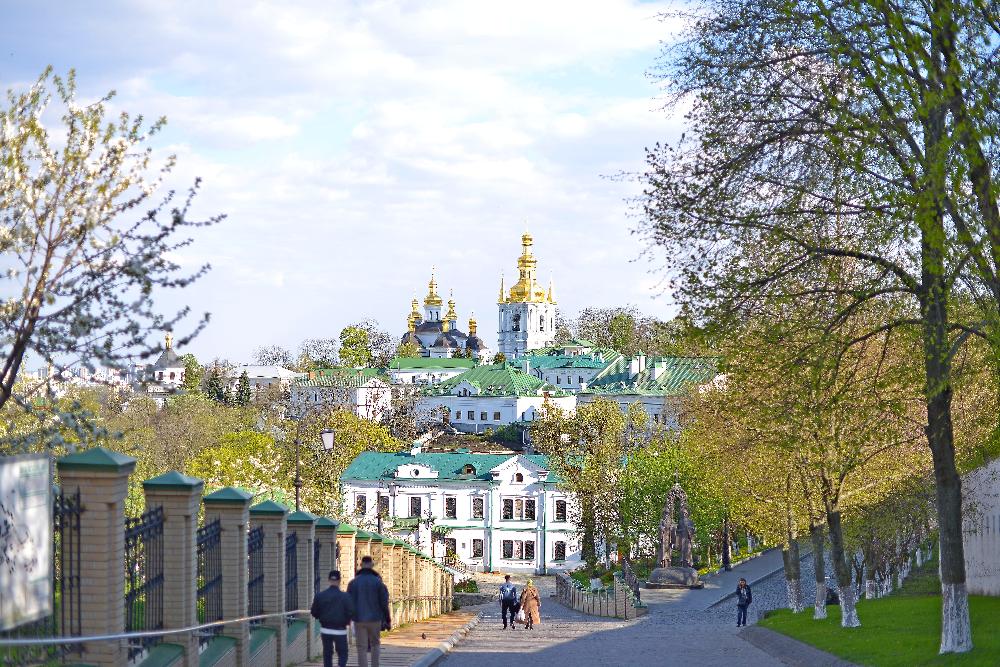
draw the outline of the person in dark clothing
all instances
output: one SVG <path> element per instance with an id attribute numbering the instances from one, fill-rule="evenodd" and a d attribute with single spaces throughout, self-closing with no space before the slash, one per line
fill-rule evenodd
<path id="1" fill-rule="evenodd" d="M 510 575 L 506 575 L 504 584 L 500 585 L 499 590 L 499 597 L 501 605 L 501 611 L 503 622 L 503 629 L 507 629 L 508 625 L 508 611 L 510 618 L 510 629 L 515 629 L 514 619 L 517 612 L 518 604 L 518 598 L 516 588 L 510 581 Z"/>
<path id="2" fill-rule="evenodd" d="M 744 578 L 740 578 L 736 592 L 736 596 L 738 616 L 737 626 L 745 626 L 747 617 L 747 609 L 752 602 L 752 591 Z"/>
<path id="3" fill-rule="evenodd" d="M 354 605 L 349 595 L 339 589 L 341 578 L 339 570 L 331 570 L 328 575 L 329 587 L 315 595 L 310 612 L 313 617 L 320 621 L 321 629 L 321 638 L 323 649 L 323 667 L 331 667 L 334 648 L 337 654 L 339 667 L 347 667 L 348 651 L 347 627 L 354 617 Z"/>
<path id="4" fill-rule="evenodd" d="M 380 655 L 380 632 L 391 627 L 389 604 L 389 593 L 379 574 L 373 569 L 374 563 L 370 556 L 363 556 L 361 563 L 361 568 L 348 586 L 348 594 L 351 598 L 355 608 L 355 634 L 359 667 L 368 667 L 368 651 L 371 651 L 372 667 L 379 667 Z"/>

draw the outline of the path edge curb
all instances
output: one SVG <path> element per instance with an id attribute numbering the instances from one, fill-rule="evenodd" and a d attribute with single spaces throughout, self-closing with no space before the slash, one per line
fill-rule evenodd
<path id="1" fill-rule="evenodd" d="M 756 577 L 752 581 L 748 581 L 748 586 L 752 587 L 765 580 L 770 578 L 784 570 L 784 562 L 780 567 L 760 576 Z M 715 602 L 709 605 L 706 609 L 712 609 L 735 597 L 736 591 L 731 591 Z M 800 556 L 800 562 L 812 556 L 811 551 L 803 556 Z"/>
<path id="2" fill-rule="evenodd" d="M 445 640 L 425 654 L 411 665 L 411 667 L 431 667 L 436 664 L 449 653 L 451 649 L 479 624 L 483 616 L 483 612 L 481 611 L 467 623 L 452 634 L 449 638 Z"/>
<path id="3" fill-rule="evenodd" d="M 743 629 L 737 636 L 760 650 L 792 667 L 858 667 L 857 665 L 815 647 L 783 634 L 769 629 L 754 625 Z"/>

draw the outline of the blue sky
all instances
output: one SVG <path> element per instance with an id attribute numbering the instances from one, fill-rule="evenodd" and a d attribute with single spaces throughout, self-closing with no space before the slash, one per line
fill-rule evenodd
<path id="1" fill-rule="evenodd" d="M 657 87 L 646 75 L 673 27 L 657 18 L 667 4 L 613 0 L 597 2 L 212 2 L 134 0 L 96 3 L 0 3 L 0 84 L 5 89 L 27 85 L 50 63 L 59 73 L 75 67 L 82 95 L 92 97 L 115 88 L 114 106 L 152 118 L 165 114 L 169 126 L 157 139 L 157 151 L 179 156 L 174 181 L 179 186 L 203 178 L 198 214 L 227 213 L 224 224 L 201 231 L 177 259 L 187 267 L 210 261 L 214 270 L 196 285 L 162 300 L 165 307 L 189 304 L 195 312 L 212 312 L 212 325 L 189 346 L 198 357 L 247 361 L 257 345 L 278 344 L 293 348 L 305 337 L 336 336 L 345 324 L 372 317 L 395 335 L 403 332 L 411 298 L 424 296 L 432 264 L 444 293 L 453 288 L 462 325 L 475 310 L 481 335 L 493 346 L 499 273 L 515 274 L 521 232 L 533 232 L 542 280 L 554 277 L 561 309 L 571 315 L 583 307 L 631 304 L 665 318 L 673 311 L 634 228 L 625 199 L 636 192 L 636 184 L 604 177 L 643 168 L 643 147 L 676 137 L 679 121 L 658 110 Z"/>

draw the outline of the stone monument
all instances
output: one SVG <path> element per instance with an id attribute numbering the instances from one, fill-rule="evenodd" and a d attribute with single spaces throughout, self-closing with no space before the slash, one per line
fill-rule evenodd
<path id="1" fill-rule="evenodd" d="M 693 543 L 695 532 L 695 527 L 689 516 L 686 493 L 676 481 L 667 496 L 660 522 L 660 536 L 657 557 L 657 568 L 652 571 L 646 585 L 650 589 L 673 588 L 702 588 L 703 584 L 693 566 Z M 678 554 L 678 565 L 673 565 L 673 554 L 675 550 Z"/>

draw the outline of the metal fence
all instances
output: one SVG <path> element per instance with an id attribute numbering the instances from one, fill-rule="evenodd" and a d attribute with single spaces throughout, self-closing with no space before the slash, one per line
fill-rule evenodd
<path id="1" fill-rule="evenodd" d="M 216 520 L 199 528 L 197 532 L 197 619 L 199 624 L 209 623 L 223 619 L 221 532 L 221 520 Z M 199 634 L 199 642 L 202 646 L 222 631 L 222 626 L 217 626 Z"/>
<path id="2" fill-rule="evenodd" d="M 626 619 L 635 618 L 646 613 L 647 609 L 634 595 L 632 589 L 626 585 L 621 576 L 616 574 L 614 583 L 611 587 L 595 591 L 587 590 L 565 573 L 557 573 L 556 578 L 556 597 L 559 602 L 566 606 L 586 614 Z"/>
<path id="3" fill-rule="evenodd" d="M 53 507 L 53 523 L 52 614 L 43 619 L 0 633 L 0 639 L 24 639 L 60 635 L 81 635 L 80 548 L 80 517 L 82 512 L 79 490 L 68 494 L 62 491 L 55 492 Z M 77 658 L 82 648 L 74 643 L 56 646 L 22 647 L 0 648 L 0 665 L 28 665 L 61 663 L 72 657 Z"/>
<path id="4" fill-rule="evenodd" d="M 639 578 L 635 575 L 634 570 L 629 560 L 626 558 L 622 560 L 621 568 L 622 578 L 625 584 L 632 592 L 636 600 L 640 600 L 641 596 L 640 591 L 641 587 Z"/>
<path id="5" fill-rule="evenodd" d="M 264 539 L 264 532 L 262 526 L 249 530 L 247 538 L 248 556 L 248 572 L 247 597 L 248 603 L 247 616 L 255 616 L 263 614 L 264 602 L 264 580 L 265 576 L 263 555 Z M 259 620 L 250 622 L 251 628 L 259 625 L 263 622 Z"/>
<path id="6" fill-rule="evenodd" d="M 125 575 L 126 581 L 124 602 L 125 606 L 126 632 L 156 630 L 163 629 L 163 559 L 164 555 L 163 532 L 164 519 L 162 507 L 155 507 L 140 516 L 127 518 L 125 532 Z M 128 654 L 130 661 L 161 640 L 158 636 L 138 639 L 129 645 Z"/>
<path id="7" fill-rule="evenodd" d="M 286 536 L 285 543 L 285 611 L 290 611 L 298 609 L 298 580 L 297 557 L 298 536 L 296 532 L 292 532 Z M 296 619 L 290 616 L 286 619 L 289 624 Z"/>
<path id="8" fill-rule="evenodd" d="M 320 593 L 322 582 L 322 578 L 320 570 L 320 563 L 321 543 L 317 538 L 313 544 L 314 588 L 314 594 Z"/>

